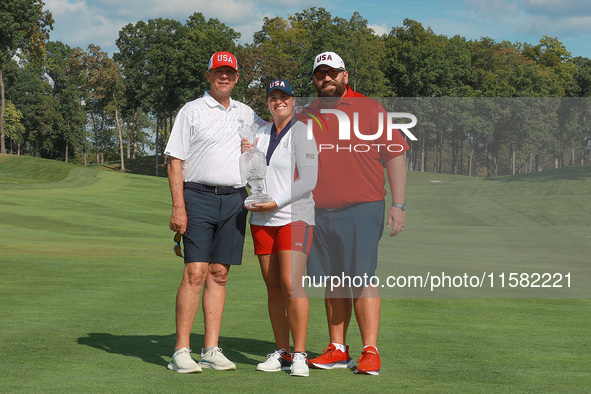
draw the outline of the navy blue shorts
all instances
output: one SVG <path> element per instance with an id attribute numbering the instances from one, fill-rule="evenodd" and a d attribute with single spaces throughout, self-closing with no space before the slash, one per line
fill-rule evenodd
<path id="1" fill-rule="evenodd" d="M 365 274 L 369 278 L 375 275 L 378 255 L 378 244 L 384 229 L 384 221 L 385 203 L 381 201 L 359 203 L 341 209 L 329 210 L 316 208 L 314 238 L 307 263 L 308 276 L 314 277 L 338 276 L 363 277 Z"/>
<path id="2" fill-rule="evenodd" d="M 187 229 L 183 237 L 184 255 L 185 263 L 194 262 L 201 262 L 218 263 L 230 265 L 241 265 L 245 234 L 247 211 L 242 205 L 248 194 L 243 187 L 238 193 L 221 195 L 206 191 L 201 191 L 185 188 L 184 193 L 185 205 L 188 218 Z"/>

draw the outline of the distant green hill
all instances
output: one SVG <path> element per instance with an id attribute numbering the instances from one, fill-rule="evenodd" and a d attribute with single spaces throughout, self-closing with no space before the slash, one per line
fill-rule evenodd
<path id="1" fill-rule="evenodd" d="M 131 173 L 143 175 L 156 175 L 156 156 L 146 156 L 144 157 L 140 157 L 134 160 L 132 159 L 125 159 L 125 165 L 126 173 Z M 158 162 L 158 177 L 167 177 L 167 167 L 164 161 L 164 157 L 159 155 Z M 105 164 L 95 165 L 95 166 L 117 171 L 119 171 L 121 167 L 119 161 L 114 161 Z"/>
<path id="2" fill-rule="evenodd" d="M 0 155 L 0 183 L 14 184 L 47 183 L 61 181 L 69 174 L 71 170 L 78 167 L 78 166 L 53 160 L 49 160 L 25 156 L 5 155 Z"/>

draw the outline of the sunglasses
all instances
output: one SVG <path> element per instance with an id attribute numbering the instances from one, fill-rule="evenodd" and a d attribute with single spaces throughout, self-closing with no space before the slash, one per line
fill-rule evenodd
<path id="1" fill-rule="evenodd" d="M 174 247 L 174 251 L 177 256 L 182 258 L 183 256 L 181 248 L 180 243 L 182 237 L 180 233 L 181 232 L 177 232 L 174 237 L 174 242 L 175 240 L 176 244 Z"/>
<path id="2" fill-rule="evenodd" d="M 328 73 L 329 78 L 335 79 L 338 75 L 340 72 L 345 71 L 341 69 L 337 69 L 331 68 L 333 69 L 323 70 L 319 70 L 314 72 L 315 77 L 319 80 L 321 80 L 325 78 Z"/>

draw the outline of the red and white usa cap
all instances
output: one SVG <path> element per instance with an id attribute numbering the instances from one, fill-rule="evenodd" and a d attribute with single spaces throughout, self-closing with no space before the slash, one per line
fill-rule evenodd
<path id="1" fill-rule="evenodd" d="M 314 62 L 313 71 L 315 71 L 318 66 L 323 65 L 327 65 L 333 68 L 337 69 L 346 70 L 344 62 L 340 56 L 334 52 L 324 52 L 318 55 L 317 55 Z"/>
<path id="2" fill-rule="evenodd" d="M 222 51 L 223 52 L 218 52 L 213 54 L 209 61 L 208 70 L 214 69 L 219 67 L 226 66 L 232 67 L 233 69 L 238 70 L 237 61 L 235 56 L 231 53 Z"/>

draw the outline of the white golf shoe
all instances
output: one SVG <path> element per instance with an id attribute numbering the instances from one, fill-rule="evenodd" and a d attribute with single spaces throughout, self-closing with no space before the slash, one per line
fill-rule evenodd
<path id="1" fill-rule="evenodd" d="M 171 361 L 166 368 L 181 373 L 197 373 L 202 372 L 202 368 L 191 356 L 191 350 L 187 347 L 176 350 L 173 355 Z"/>
<path id="2" fill-rule="evenodd" d="M 307 353 L 293 353 L 293 359 L 291 363 L 290 374 L 292 376 L 296 376 L 305 377 L 309 376 L 309 369 L 307 359 Z"/>
<path id="3" fill-rule="evenodd" d="M 217 370 L 236 370 L 236 365 L 225 357 L 226 356 L 222 353 L 222 349 L 218 347 L 214 347 L 213 349 L 206 352 L 205 349 L 202 349 L 201 354 L 201 358 L 200 363 L 201 367 L 206 368 L 211 368 Z"/>
<path id="4" fill-rule="evenodd" d="M 258 364 L 256 368 L 257 371 L 271 372 L 286 371 L 290 370 L 291 362 L 291 357 L 286 353 L 285 349 L 279 349 L 270 354 L 267 355 L 268 359 L 264 362 Z"/>

